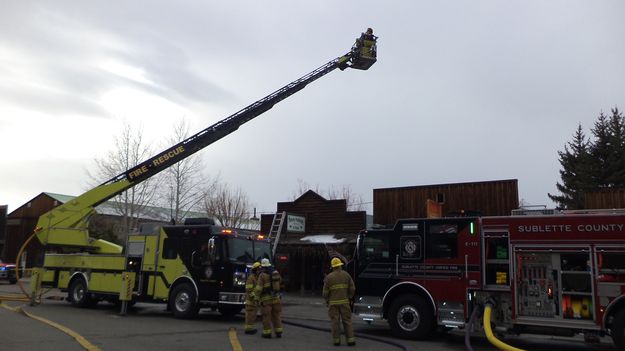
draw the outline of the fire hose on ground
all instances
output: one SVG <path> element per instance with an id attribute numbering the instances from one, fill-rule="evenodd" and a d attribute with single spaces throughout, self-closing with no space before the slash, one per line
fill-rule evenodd
<path id="1" fill-rule="evenodd" d="M 353 333 L 356 337 L 374 341 L 387 344 L 398 348 L 405 351 L 410 351 L 411 349 L 407 346 L 398 342 L 364 334 L 360 333 Z M 284 320 L 281 321 L 285 324 L 308 329 L 326 332 L 328 333 L 332 331 L 328 328 L 318 327 L 301 323 Z"/>
<path id="2" fill-rule="evenodd" d="M 470 343 L 470 338 L 473 327 L 473 324 L 475 320 L 479 314 L 481 310 L 481 306 L 475 306 L 470 316 L 470 318 L 465 328 L 465 338 L 464 336 L 465 347 L 467 351 L 474 351 Z"/>
<path id="3" fill-rule="evenodd" d="M 0 301 L 8 301 L 33 302 L 33 296 L 30 295 L 23 286 L 20 280 L 20 269 L 18 264 L 16 264 L 15 272 L 16 276 L 17 283 L 19 287 L 23 294 L 14 294 L 0 295 Z M 21 257 L 24 250 L 29 243 L 35 236 L 37 232 L 33 232 L 33 233 L 23 244 L 18 252 L 16 259 L 16 263 L 20 262 Z"/>
<path id="4" fill-rule="evenodd" d="M 489 342 L 499 349 L 505 351 L 525 351 L 522 349 L 516 348 L 501 341 L 495 337 L 491 328 L 491 319 L 492 309 L 495 303 L 491 300 L 488 300 L 485 305 L 484 310 L 483 321 L 483 325 L 486 336 Z"/>

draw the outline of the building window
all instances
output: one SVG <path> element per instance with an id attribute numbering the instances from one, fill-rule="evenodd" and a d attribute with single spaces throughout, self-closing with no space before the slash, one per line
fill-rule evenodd
<path id="1" fill-rule="evenodd" d="M 444 204 L 445 202 L 445 194 L 443 193 L 437 193 L 436 200 L 439 204 Z"/>

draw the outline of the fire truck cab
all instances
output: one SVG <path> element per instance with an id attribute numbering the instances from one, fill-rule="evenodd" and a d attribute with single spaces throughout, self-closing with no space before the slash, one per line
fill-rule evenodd
<path id="1" fill-rule="evenodd" d="M 394 333 L 402 337 L 422 339 L 431 335 L 435 328 L 465 328 L 472 310 L 487 303 L 494 305 L 492 321 L 498 332 L 572 335 L 583 333 L 587 341 L 598 340 L 598 336 L 611 335 L 618 348 L 625 348 L 625 214 L 582 214 L 560 213 L 553 215 L 491 217 L 470 217 L 399 220 L 392 229 L 371 230 L 360 233 L 354 262 L 352 268 L 355 275 L 358 295 L 354 306 L 356 315 L 369 323 L 386 318 Z"/>

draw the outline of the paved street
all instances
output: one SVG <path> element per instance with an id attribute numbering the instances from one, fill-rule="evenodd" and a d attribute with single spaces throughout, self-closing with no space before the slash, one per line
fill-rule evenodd
<path id="1" fill-rule="evenodd" d="M 66 301 L 45 299 L 42 305 L 32 307 L 22 302 L 5 302 L 7 306 L 16 307 L 21 306 L 27 312 L 57 323 L 76 332 L 100 350 L 196 350 L 200 349 L 221 350 L 235 350 L 229 336 L 229 330 L 236 327 L 236 337 L 243 350 L 337 350 L 331 344 L 328 332 L 298 327 L 291 324 L 286 325 L 283 339 L 262 339 L 259 334 L 251 336 L 242 334 L 243 318 L 241 314 L 230 320 L 223 319 L 218 313 L 202 312 L 197 320 L 177 320 L 164 310 L 164 305 L 138 304 L 131 308 L 127 316 L 120 316 L 118 311 L 112 304 L 102 303 L 91 309 L 72 308 Z M 0 344 L 2 350 L 38 351 L 45 350 L 85 350 L 74 338 L 51 326 L 5 308 L 0 308 L 0 323 L 3 327 L 3 338 Z M 454 332 L 437 336 L 430 340 L 422 342 L 394 339 L 386 325 L 371 326 L 355 321 L 356 332 L 367 337 L 385 339 L 405 346 L 410 350 L 464 350 L 463 334 Z M 288 323 L 304 324 L 319 328 L 329 328 L 325 307 L 319 297 L 302 297 L 288 293 L 284 298 L 284 320 Z M 505 340 L 509 343 L 526 350 L 539 351 L 565 350 L 570 351 L 593 350 L 613 350 L 610 338 L 605 338 L 600 345 L 586 345 L 578 338 L 574 339 L 549 337 L 523 336 Z M 399 347 L 359 337 L 355 349 L 362 350 L 400 350 Z M 497 350 L 483 338 L 473 337 L 474 350 Z M 19 292 L 18 286 L 0 283 L 0 295 Z M 47 296 L 66 297 L 57 291 L 52 291 Z M 340 349 L 352 349 L 343 345 Z"/>

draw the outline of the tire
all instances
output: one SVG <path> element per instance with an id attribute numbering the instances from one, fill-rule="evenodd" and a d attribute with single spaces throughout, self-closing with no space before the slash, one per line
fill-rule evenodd
<path id="1" fill-rule="evenodd" d="M 222 307 L 217 308 L 221 314 L 224 318 L 228 319 L 232 318 L 239 313 L 240 313 L 243 308 L 244 307 L 234 306 L 226 306 Z"/>
<path id="2" fill-rule="evenodd" d="M 9 279 L 9 284 L 15 284 L 17 283 L 17 279 Z"/>
<path id="3" fill-rule="evenodd" d="M 199 306 L 197 302 L 197 293 L 191 284 L 183 283 L 174 288 L 170 296 L 169 305 L 170 309 L 176 318 L 190 319 L 196 317 L 199 310 Z"/>
<path id="4" fill-rule="evenodd" d="M 389 309 L 388 320 L 392 330 L 395 335 L 402 338 L 421 340 L 431 337 L 433 333 L 435 325 L 434 314 L 431 306 L 427 301 L 420 297 L 406 294 L 403 294 L 393 301 Z"/>
<path id="5" fill-rule="evenodd" d="M 71 303 L 74 306 L 83 308 L 93 306 L 97 301 L 93 300 L 91 295 L 88 291 L 86 281 L 82 278 L 77 278 L 72 281 L 69 288 L 68 293 L 68 299 Z"/>
<path id="6" fill-rule="evenodd" d="M 614 344 L 618 350 L 625 350 L 625 309 L 621 309 L 620 311 L 616 313 L 611 326 L 611 333 L 612 339 Z"/>

